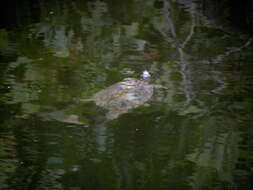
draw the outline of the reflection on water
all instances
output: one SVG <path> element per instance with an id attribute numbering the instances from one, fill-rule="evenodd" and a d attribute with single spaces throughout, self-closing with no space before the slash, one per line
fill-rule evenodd
<path id="1" fill-rule="evenodd" d="M 190 1 L 152 1 L 117 2 L 113 1 L 92 1 L 86 3 L 44 2 L 38 5 L 41 14 L 36 23 L 30 23 L 18 29 L 0 29 L 1 79 L 0 87 L 2 94 L 1 98 L 0 157 L 0 189 L 178 189 L 251 189 L 252 185 L 250 181 L 252 157 L 252 128 L 252 44 L 251 40 L 215 25 L 202 14 L 201 5 Z M 152 83 L 166 87 L 166 89 L 155 90 L 151 99 L 138 107 L 118 115 L 114 120 L 108 120 L 106 116 L 107 110 L 96 105 L 92 102 L 82 102 L 81 99 L 88 99 L 101 90 L 128 77 L 138 78 L 142 70 L 149 70 L 152 75 Z"/>

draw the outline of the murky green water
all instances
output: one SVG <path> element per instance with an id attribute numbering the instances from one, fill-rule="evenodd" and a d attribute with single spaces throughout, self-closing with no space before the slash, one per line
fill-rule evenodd
<path id="1" fill-rule="evenodd" d="M 155 190 L 168 189 L 181 190 L 196 189 L 200 190 L 251 189 L 252 166 L 253 160 L 252 122 L 253 90 L 252 86 L 253 72 L 252 62 L 253 56 L 251 40 L 221 25 L 217 26 L 214 20 L 210 20 L 202 14 L 201 5 L 193 2 L 155 1 L 134 0 L 128 1 L 51 2 L 37 4 L 37 17 L 28 14 L 28 23 L 8 30 L 4 28 L 0 29 L 1 79 L 0 88 L 1 92 L 0 155 L 0 189 L 40 189 L 129 190 L 146 189 Z M 167 89 L 156 89 L 151 99 L 146 103 L 112 120 L 105 117 L 107 111 L 91 102 L 79 101 L 90 97 L 97 92 L 128 77 L 139 77 L 143 70 L 149 70 L 152 76 L 152 83 L 162 85 Z"/>

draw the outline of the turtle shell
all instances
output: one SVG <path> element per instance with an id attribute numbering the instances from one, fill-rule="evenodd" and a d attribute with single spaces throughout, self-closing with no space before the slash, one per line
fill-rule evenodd
<path id="1" fill-rule="evenodd" d="M 135 108 L 149 100 L 152 97 L 153 93 L 154 85 L 150 84 L 149 83 L 145 81 L 132 78 L 128 78 L 120 82 L 119 82 L 100 91 L 95 94 L 92 99 L 96 104 L 96 105 L 104 108 L 108 110 L 108 113 L 106 114 L 106 118 L 110 120 L 117 118 L 120 114 L 126 113 L 131 109 Z"/>

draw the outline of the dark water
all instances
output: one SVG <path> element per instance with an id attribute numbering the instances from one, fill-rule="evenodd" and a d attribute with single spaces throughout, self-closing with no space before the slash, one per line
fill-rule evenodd
<path id="1" fill-rule="evenodd" d="M 253 73 L 252 41 L 224 24 L 219 24 L 202 14 L 202 5 L 189 1 L 155 1 L 133 0 L 131 1 L 99 1 L 77 2 L 65 1 L 43 1 L 35 5 L 30 5 L 34 11 L 25 10 L 25 4 L 18 15 L 14 27 L 0 29 L 0 53 L 1 57 L 0 74 L 1 107 L 0 140 L 0 189 L 41 189 L 128 190 L 157 190 L 166 189 L 181 190 L 196 189 L 201 190 L 252 189 L 253 137 L 252 123 L 253 89 L 252 85 Z M 92 103 L 79 100 L 89 98 L 95 93 L 127 77 L 138 77 L 144 69 L 151 71 L 152 83 L 163 85 L 167 89 L 156 89 L 151 99 L 146 103 L 113 120 L 109 120 L 105 117 L 106 111 Z"/>

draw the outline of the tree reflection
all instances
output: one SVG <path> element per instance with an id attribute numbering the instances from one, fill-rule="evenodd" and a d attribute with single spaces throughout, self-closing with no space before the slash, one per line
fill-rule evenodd
<path id="1" fill-rule="evenodd" d="M 202 14 L 199 3 L 181 0 L 173 1 L 111 1 L 68 2 L 57 1 L 51 2 L 41 1 L 39 5 L 40 11 L 40 22 L 32 23 L 24 28 L 18 33 L 0 30 L 0 52 L 5 58 L 1 80 L 1 90 L 4 94 L 0 100 L 12 120 L 4 118 L 3 129 L 7 123 L 10 128 L 7 133 L 1 133 L 0 154 L 4 172 L 0 172 L 0 182 L 14 189 L 168 189 L 237 189 L 242 186 L 246 188 L 250 187 L 249 177 L 251 173 L 250 165 L 252 161 L 251 151 L 252 147 L 251 137 L 252 79 L 252 58 L 251 40 L 245 39 L 235 34 L 229 34 L 213 24 Z M 166 91 L 157 91 L 151 101 L 112 121 L 107 121 L 104 115 L 105 111 L 91 103 L 80 103 L 80 99 L 89 98 L 98 91 L 127 77 L 137 77 L 143 69 L 148 69 L 152 74 L 154 83 L 168 87 Z M 6 150 L 9 155 L 15 154 L 8 165 L 3 155 Z"/>

